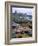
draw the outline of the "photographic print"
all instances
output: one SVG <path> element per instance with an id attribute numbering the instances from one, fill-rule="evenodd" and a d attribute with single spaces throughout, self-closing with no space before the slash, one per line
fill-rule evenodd
<path id="1" fill-rule="evenodd" d="M 32 9 L 31 8 L 27 8 L 17 7 L 12 7 L 12 11 L 11 18 L 11 25 L 12 29 L 11 33 L 12 31 L 11 36 L 13 38 L 21 38 L 32 37 Z"/>

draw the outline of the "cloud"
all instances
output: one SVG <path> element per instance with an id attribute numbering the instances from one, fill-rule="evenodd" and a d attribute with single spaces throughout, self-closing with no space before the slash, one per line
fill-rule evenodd
<path id="1" fill-rule="evenodd" d="M 32 9 L 30 8 L 21 8 L 14 7 L 12 8 L 12 12 L 13 14 L 16 10 L 17 12 L 18 13 L 27 13 L 28 15 L 32 15 Z"/>

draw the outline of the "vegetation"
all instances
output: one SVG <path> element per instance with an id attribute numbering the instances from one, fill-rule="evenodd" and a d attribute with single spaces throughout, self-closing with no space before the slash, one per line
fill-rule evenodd
<path id="1" fill-rule="evenodd" d="M 17 13 L 16 10 L 15 13 L 13 13 L 11 14 L 11 23 L 12 23 L 11 25 L 12 25 L 12 38 L 25 38 L 25 37 L 31 37 L 32 36 L 32 15 L 28 15 L 25 13 L 24 15 L 23 13 Z M 18 30 L 20 30 L 18 31 Z M 14 23 L 13 22 L 14 22 Z M 18 24 L 19 24 L 19 25 Z M 17 25 L 18 25 L 18 26 Z M 16 30 L 16 31 L 15 31 Z M 31 33 L 30 32 L 31 32 Z"/>

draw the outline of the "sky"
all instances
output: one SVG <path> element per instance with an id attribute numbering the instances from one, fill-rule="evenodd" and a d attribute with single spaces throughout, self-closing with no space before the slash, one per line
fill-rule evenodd
<path id="1" fill-rule="evenodd" d="M 16 13 L 14 12 L 17 11 L 17 13 L 24 13 L 22 14 L 27 13 L 27 15 L 32 15 L 32 9 L 30 8 L 23 8 L 13 7 L 12 9 L 12 13 Z"/>

